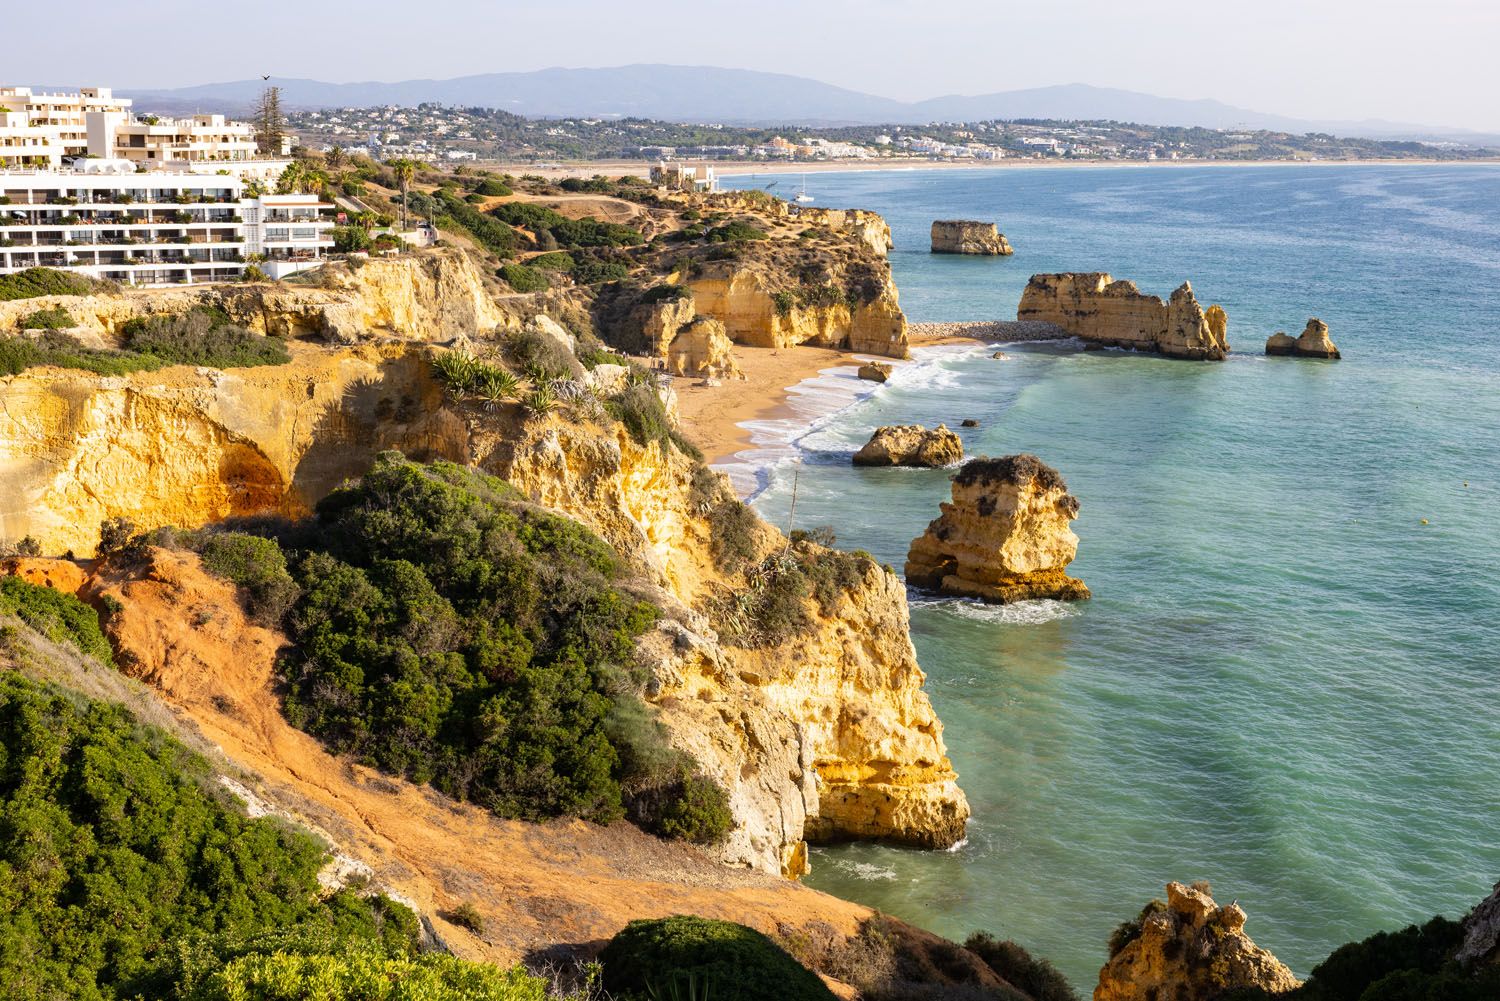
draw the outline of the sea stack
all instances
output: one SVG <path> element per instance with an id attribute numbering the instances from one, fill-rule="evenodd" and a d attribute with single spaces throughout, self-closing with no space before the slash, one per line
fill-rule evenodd
<path id="1" fill-rule="evenodd" d="M 1195 360 L 1223 360 L 1228 351 L 1226 313 L 1217 305 L 1201 308 L 1188 281 L 1178 287 L 1167 301 L 1141 293 L 1133 282 L 1113 279 L 1108 273 L 1057 273 L 1033 275 L 1022 295 L 1017 314 L 1018 321 L 1040 321 L 1054 325 L 1092 345 L 1158 352 L 1168 357 Z"/>
<path id="2" fill-rule="evenodd" d="M 1316 318 L 1310 318 L 1303 333 L 1295 339 L 1281 331 L 1276 332 L 1266 341 L 1265 354 L 1275 356 L 1294 356 L 1337 360 L 1341 358 L 1339 350 L 1329 337 L 1329 329 L 1327 324 Z"/>
<path id="3" fill-rule="evenodd" d="M 1220 907 L 1209 894 L 1206 884 L 1184 885 L 1174 881 L 1166 886 L 1167 901 L 1151 901 L 1135 920 L 1122 925 L 1111 941 L 1111 957 L 1101 970 L 1092 1001 L 1198 1001 L 1242 989 L 1278 996 L 1301 985 L 1291 971 L 1268 951 L 1256 945 L 1243 930 L 1247 913 L 1235 902 Z"/>
<path id="4" fill-rule="evenodd" d="M 986 256 L 1010 256 L 1014 251 L 1003 234 L 999 233 L 995 223 L 966 220 L 941 220 L 931 223 L 931 252 L 939 254 L 956 254 Z"/>
<path id="5" fill-rule="evenodd" d="M 857 377 L 862 380 L 884 383 L 888 380 L 893 370 L 893 366 L 886 363 L 870 362 L 859 365 L 857 372 Z"/>
<path id="6" fill-rule="evenodd" d="M 941 467 L 955 463 L 963 458 L 963 446 L 958 436 L 941 423 L 931 431 L 920 425 L 887 426 L 877 429 L 867 443 L 852 458 L 853 464 L 859 466 Z"/>
<path id="7" fill-rule="evenodd" d="M 1069 526 L 1079 512 L 1079 501 L 1069 493 L 1061 475 L 1034 455 L 1022 454 L 993 459 L 979 458 L 963 466 L 953 480 L 952 501 L 941 504 L 941 514 L 910 547 L 905 568 L 906 581 L 913 587 L 1000 604 L 1031 599 L 1081 600 L 1091 596 L 1086 584 L 1065 574 L 1065 568 L 1077 555 L 1078 538 Z"/>

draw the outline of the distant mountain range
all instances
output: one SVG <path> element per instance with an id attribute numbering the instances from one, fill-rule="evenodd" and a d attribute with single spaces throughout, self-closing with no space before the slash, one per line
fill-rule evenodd
<path id="1" fill-rule="evenodd" d="M 305 79 L 273 79 L 289 108 L 306 109 L 349 106 L 441 104 L 493 107 L 532 117 L 638 117 L 680 122 L 714 122 L 742 125 L 924 124 L 929 122 L 1027 118 L 1116 120 L 1150 125 L 1258 129 L 1297 133 L 1318 132 L 1370 138 L 1445 139 L 1482 145 L 1500 144 L 1500 135 L 1382 120 L 1348 121 L 1307 120 L 1246 110 L 1212 100 L 1183 100 L 1077 83 L 972 96 L 950 95 L 912 103 L 883 98 L 792 75 L 710 67 L 640 64 L 600 69 L 553 68 L 528 72 L 493 73 L 448 79 L 337 84 Z M 160 90 L 123 91 L 136 99 L 139 109 L 174 113 L 211 109 L 244 112 L 266 84 L 255 79 Z"/>

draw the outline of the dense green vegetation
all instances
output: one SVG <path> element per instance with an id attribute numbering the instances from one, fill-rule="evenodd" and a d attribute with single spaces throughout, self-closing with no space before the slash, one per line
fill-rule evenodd
<path id="1" fill-rule="evenodd" d="M 600 221 L 589 217 L 573 220 L 543 206 L 532 203 L 513 202 L 500 205 L 490 210 L 491 216 L 510 226 L 526 229 L 532 233 L 540 249 L 546 250 L 594 247 L 615 247 L 637 245 L 646 242 L 640 232 L 628 226 Z"/>
<path id="2" fill-rule="evenodd" d="M 21 337 L 0 338 L 0 374 L 16 374 L 30 367 L 48 365 L 110 375 L 152 370 L 174 364 L 196 365 L 225 368 L 283 364 L 291 359 L 282 341 L 259 335 L 235 324 L 221 310 L 200 306 L 187 312 L 134 318 L 120 328 L 124 341 L 123 350 L 104 350 L 85 347 L 73 337 L 55 330 L 47 330 L 35 338 Z"/>
<path id="3" fill-rule="evenodd" d="M 1036 1001 L 1078 1001 L 1078 997 L 1066 977 L 1047 960 L 1034 957 L 1023 947 L 1014 941 L 997 939 L 988 933 L 979 932 L 972 935 L 964 942 L 965 948 L 979 957 L 996 973 Z"/>
<path id="4" fill-rule="evenodd" d="M 159 730 L 139 725 L 124 709 L 93 703 L 7 672 L 0 674 L 0 979 L 7 997 L 84 999 L 202 997 L 195 988 L 234 956 L 275 951 L 325 956 L 356 946 L 396 958 L 414 951 L 418 927 L 414 914 L 384 898 L 362 899 L 350 891 L 324 893 L 315 878 L 328 855 L 313 839 L 272 818 L 251 820 L 212 788 L 208 764 Z"/>
<path id="5" fill-rule="evenodd" d="M 768 239 L 768 234 L 763 230 L 746 222 L 740 221 L 731 221 L 707 231 L 705 235 L 706 240 L 711 243 L 728 243 L 764 240 Z"/>
<path id="6" fill-rule="evenodd" d="M 1477 970 L 1463 970 L 1452 957 L 1464 939 L 1462 923 L 1438 916 L 1421 926 L 1413 925 L 1397 932 L 1379 932 L 1361 941 L 1340 946 L 1316 967 L 1302 987 L 1285 995 L 1270 995 L 1260 990 L 1242 990 L 1229 995 L 1224 1001 L 1341 1001 L 1491 1001 L 1500 996 L 1500 967 L 1492 966 Z"/>
<path id="7" fill-rule="evenodd" d="M 96 612 L 76 597 L 48 587 L 33 585 L 13 576 L 0 577 L 0 616 L 11 614 L 54 642 L 73 646 L 90 659 L 106 665 L 112 664 L 111 648 L 101 632 Z"/>
<path id="8" fill-rule="evenodd" d="M 547 277 L 540 271 L 534 267 L 516 263 L 507 263 L 498 268 L 497 275 L 519 293 L 526 293 L 545 290 L 550 287 Z"/>
<path id="9" fill-rule="evenodd" d="M 663 998 L 689 995 L 721 1001 L 832 1001 L 834 996 L 819 978 L 761 932 L 728 922 L 681 915 L 662 919 L 632 921 L 612 939 L 601 954 L 605 988 L 618 994 Z"/>
<path id="10" fill-rule="evenodd" d="M 66 309 L 59 307 L 34 311 L 21 319 L 19 327 L 24 330 L 58 330 L 67 329 L 75 326 L 76 322 Z"/>
<path id="11" fill-rule="evenodd" d="M 549 997 L 547 980 L 526 973 L 521 967 L 507 969 L 461 960 L 446 954 L 392 956 L 378 950 L 358 949 L 343 955 L 253 954 L 232 960 L 188 994 L 184 1001 L 425 1001 L 544 1001 Z"/>
<path id="12" fill-rule="evenodd" d="M 447 463 L 421 465 L 387 452 L 361 482 L 330 493 L 310 523 L 258 526 L 279 539 L 251 540 L 232 534 L 197 544 L 210 568 L 247 586 L 247 600 L 271 609 L 291 603 L 285 620 L 296 649 L 281 662 L 287 717 L 341 753 L 507 816 L 534 819 L 567 814 L 607 822 L 625 816 L 663 835 L 706 841 L 720 839 L 730 826 L 726 795 L 675 749 L 638 695 L 646 680 L 634 654 L 634 640 L 653 623 L 658 611 L 619 588 L 621 569 L 611 548 L 576 523 L 526 504 L 505 482 Z"/>
<path id="13" fill-rule="evenodd" d="M 0 275 L 0 301 L 16 300 L 50 295 L 69 296 L 81 296 L 110 287 L 108 283 L 98 281 L 76 273 L 47 268 L 36 267 L 27 269 L 11 275 Z"/>
<path id="14" fill-rule="evenodd" d="M 521 237 L 513 228 L 475 208 L 449 189 L 439 189 L 430 199 L 431 209 L 430 216 L 440 229 L 457 229 L 471 236 L 481 247 L 502 258 L 512 257 L 522 244 Z M 428 202 L 413 197 L 413 206 L 422 205 L 417 211 L 428 207 Z"/>
<path id="15" fill-rule="evenodd" d="M 594 258 L 577 259 L 577 263 L 571 272 L 575 283 L 581 285 L 593 285 L 625 279 L 629 273 L 629 266 L 621 262 L 607 261 Z"/>

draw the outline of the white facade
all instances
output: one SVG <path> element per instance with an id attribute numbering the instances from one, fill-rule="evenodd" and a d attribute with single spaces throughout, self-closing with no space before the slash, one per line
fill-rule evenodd
<path id="1" fill-rule="evenodd" d="M 248 177 L 272 179 L 288 164 L 290 136 L 285 139 L 281 150 L 259 151 L 252 125 L 232 121 L 221 115 L 203 114 L 182 118 L 135 117 L 131 112 L 131 99 L 114 97 L 109 88 L 86 88 L 74 93 L 44 93 L 25 87 L 0 87 L 0 167 L 59 167 L 75 156 L 127 160 L 147 168 L 160 166 L 211 173 L 223 168 Z"/>
<path id="2" fill-rule="evenodd" d="M 35 267 L 65 268 L 127 284 L 181 284 L 238 279 L 252 259 L 272 278 L 318 266 L 332 246 L 332 221 L 319 218 L 326 206 L 310 194 L 246 195 L 246 180 L 236 175 L 157 170 L 141 171 L 127 161 L 80 161 L 82 169 L 38 170 L 0 169 L 0 275 Z"/>

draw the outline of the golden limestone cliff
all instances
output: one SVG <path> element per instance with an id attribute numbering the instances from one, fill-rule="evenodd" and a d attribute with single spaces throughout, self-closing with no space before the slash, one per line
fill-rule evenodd
<path id="1" fill-rule="evenodd" d="M 1091 344 L 1157 352 L 1169 357 L 1196 360 L 1223 360 L 1228 351 L 1226 314 L 1217 304 L 1204 310 L 1195 298 L 1190 283 L 1185 282 L 1166 300 L 1141 293 L 1133 282 L 1113 279 L 1108 273 L 1033 274 L 1023 293 L 1017 313 L 1018 320 L 1048 322 Z"/>
<path id="2" fill-rule="evenodd" d="M 1073 601 L 1090 597 L 1086 584 L 1066 574 L 1065 569 L 1077 554 L 1078 538 L 1069 525 L 1078 515 L 1079 501 L 1071 495 L 1058 472 L 1031 455 L 1023 454 L 995 459 L 977 459 L 963 466 L 953 481 L 952 501 L 941 504 L 941 514 L 910 547 L 905 568 L 906 582 L 915 587 L 995 603 L 1046 598 Z"/>
<path id="3" fill-rule="evenodd" d="M 80 326 L 74 333 L 95 346 L 111 346 L 126 321 L 153 313 L 184 312 L 198 305 L 222 309 L 233 321 L 257 333 L 286 337 L 313 337 L 337 343 L 355 343 L 379 336 L 437 342 L 517 324 L 517 318 L 500 307 L 489 293 L 482 274 L 468 257 L 455 251 L 433 251 L 422 254 L 371 260 L 355 267 L 331 266 L 320 272 L 323 281 L 317 286 L 274 283 L 208 286 L 167 290 L 125 290 L 122 294 L 79 297 L 46 297 L 0 303 L 0 332 L 15 328 L 22 317 L 40 308 L 64 308 Z"/>
<path id="4" fill-rule="evenodd" d="M 962 837 L 969 809 L 943 745 L 941 726 L 922 687 L 925 680 L 909 638 L 905 591 L 898 579 L 872 562 L 831 611 L 813 614 L 812 627 L 773 649 L 745 649 L 721 642 L 710 619 L 694 610 L 722 581 L 712 562 L 710 530 L 695 495 L 693 464 L 675 450 L 637 444 L 621 427 L 609 433 L 565 423 L 530 424 L 520 433 L 476 438 L 475 457 L 485 469 L 506 478 L 537 502 L 577 518 L 597 531 L 655 581 L 670 619 L 645 643 L 656 681 L 650 696 L 678 745 L 691 752 L 730 792 L 738 828 L 720 851 L 726 861 L 795 876 L 806 870 L 805 840 L 877 838 L 930 847 L 950 846 Z M 763 550 L 780 549 L 787 541 L 768 526 L 761 526 Z M 728 490 L 716 477 L 714 490 Z"/>
<path id="5" fill-rule="evenodd" d="M 1152 901 L 1135 921 L 1122 926 L 1112 944 L 1112 956 L 1101 970 L 1092 1001 L 1207 1001 L 1238 988 L 1259 988 L 1274 996 L 1300 986 L 1292 972 L 1268 951 L 1257 946 L 1243 930 L 1247 915 L 1235 902 L 1222 907 L 1204 890 L 1174 882 L 1167 885 L 1167 902 Z"/>
<path id="6" fill-rule="evenodd" d="M 124 516 L 145 530 L 163 525 L 192 526 L 255 512 L 305 513 L 322 495 L 345 478 L 362 474 L 378 450 L 396 447 L 417 458 L 464 458 L 463 421 L 441 407 L 441 394 L 423 357 L 396 343 L 323 350 L 297 345 L 291 364 L 231 370 L 179 367 L 107 378 L 76 370 L 34 369 L 0 380 L 0 538 L 35 537 L 46 552 L 92 553 L 101 520 Z"/>
<path id="7" fill-rule="evenodd" d="M 702 276 L 687 280 L 693 291 L 697 313 L 717 318 L 735 343 L 768 348 L 784 348 L 804 344 L 902 358 L 909 355 L 906 318 L 898 303 L 896 290 L 887 271 L 883 281 L 876 284 L 869 299 L 833 299 L 810 301 L 780 287 L 762 270 L 728 264 L 709 265 Z"/>

